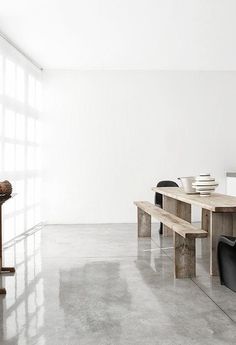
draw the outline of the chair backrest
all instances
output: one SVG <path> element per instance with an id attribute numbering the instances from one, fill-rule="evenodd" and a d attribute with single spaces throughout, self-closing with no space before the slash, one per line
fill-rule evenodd
<path id="1" fill-rule="evenodd" d="M 162 180 L 164 181 L 161 181 L 157 183 L 157 187 L 178 187 L 178 184 L 176 182 L 167 180 Z M 162 206 L 162 194 L 158 193 L 155 193 L 155 197 L 154 201 L 156 205 L 157 204 L 161 206 Z"/>

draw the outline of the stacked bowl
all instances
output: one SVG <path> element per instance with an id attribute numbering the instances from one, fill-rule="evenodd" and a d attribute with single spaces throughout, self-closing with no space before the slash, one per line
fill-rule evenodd
<path id="1" fill-rule="evenodd" d="M 195 182 L 192 183 L 193 188 L 195 188 L 196 192 L 201 194 L 199 195 L 202 196 L 210 196 L 213 191 L 214 193 L 216 186 L 217 188 L 218 184 L 215 180 L 216 179 L 210 176 L 212 175 L 208 174 L 201 174 L 195 178 Z"/>

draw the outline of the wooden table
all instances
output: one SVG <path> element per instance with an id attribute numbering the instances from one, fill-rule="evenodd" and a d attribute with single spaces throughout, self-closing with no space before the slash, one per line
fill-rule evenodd
<path id="1" fill-rule="evenodd" d="M 3 267 L 3 257 L 2 240 L 2 205 L 8 200 L 15 196 L 17 194 L 14 194 L 10 196 L 0 196 L 0 274 L 13 273 L 15 273 L 15 268 L 13 267 Z M 0 294 L 6 294 L 6 289 L 1 287 L 0 288 Z"/>
<path id="2" fill-rule="evenodd" d="M 236 236 L 236 197 L 215 193 L 210 196 L 201 196 L 198 194 L 186 194 L 181 187 L 154 187 L 152 190 L 163 195 L 163 209 L 174 214 L 183 219 L 191 223 L 191 206 L 194 205 L 201 207 L 202 211 L 201 224 L 202 229 L 208 231 L 210 243 L 210 275 L 218 275 L 217 250 L 218 239 L 221 234 L 232 236 Z M 164 236 L 170 235 L 170 230 L 164 225 Z"/>

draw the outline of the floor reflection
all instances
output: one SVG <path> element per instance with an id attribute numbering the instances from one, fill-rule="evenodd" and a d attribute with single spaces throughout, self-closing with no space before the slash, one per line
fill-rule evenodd
<path id="1" fill-rule="evenodd" d="M 71 329 L 74 334 L 70 333 L 71 338 L 77 337 L 81 339 L 89 332 L 93 337 L 104 332 L 107 334 L 107 339 L 112 339 L 113 343 L 118 344 L 121 333 L 121 315 L 125 315 L 129 309 L 131 304 L 131 296 L 128 290 L 126 279 L 122 278 L 120 270 L 120 262 L 115 262 L 100 261 L 86 263 L 82 266 L 69 270 L 60 270 L 60 289 L 59 293 L 60 303 L 65 315 L 65 325 L 66 329 Z"/>
<path id="2" fill-rule="evenodd" d="M 198 260 L 198 275 L 195 280 L 187 279 L 173 279 L 173 249 L 169 239 L 162 239 L 162 248 L 156 235 L 151 239 L 145 238 L 137 240 L 135 227 L 131 225 L 114 225 L 92 226 L 90 228 L 82 226 L 58 226 L 35 229 L 5 245 L 5 264 L 16 267 L 16 275 L 3 277 L 3 284 L 7 290 L 6 297 L 0 296 L 0 345 L 158 345 L 180 344 L 197 345 L 203 344 L 230 345 L 235 343 L 236 329 L 231 322 L 236 319 L 236 305 L 233 293 L 220 285 L 216 280 L 212 280 L 202 267 L 204 252 L 199 251 Z"/>
<path id="3" fill-rule="evenodd" d="M 1 325 L 0 332 L 1 345 L 10 344 L 18 345 L 25 344 L 32 344 L 32 340 L 37 339 L 37 344 L 44 344 L 42 331 L 44 324 L 44 286 L 42 276 L 41 254 L 40 250 L 41 246 L 41 233 L 40 228 L 36 228 L 23 235 L 16 238 L 12 243 L 8 243 L 4 249 L 4 261 L 8 264 L 10 264 L 16 268 L 16 274 L 13 276 L 6 276 L 2 277 L 2 283 L 6 287 L 7 293 L 6 297 L 0 295 L 1 311 Z"/>

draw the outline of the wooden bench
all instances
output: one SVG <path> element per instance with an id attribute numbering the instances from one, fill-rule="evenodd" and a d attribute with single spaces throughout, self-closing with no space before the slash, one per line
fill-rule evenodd
<path id="1" fill-rule="evenodd" d="M 154 205 L 147 201 L 137 201 L 133 203 L 137 206 L 138 220 L 138 237 L 151 237 L 151 216 L 157 219 L 164 224 L 173 231 L 174 257 L 174 270 L 175 278 L 190 278 L 196 276 L 196 259 L 195 238 L 204 238 L 208 236 L 208 232 L 204 230 L 196 228 L 190 223 L 164 210 L 159 207 Z"/>

